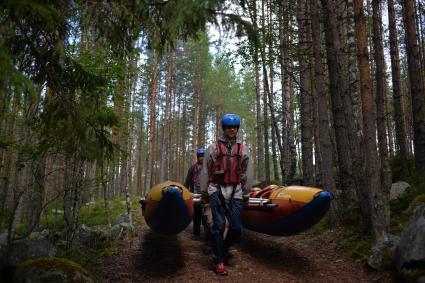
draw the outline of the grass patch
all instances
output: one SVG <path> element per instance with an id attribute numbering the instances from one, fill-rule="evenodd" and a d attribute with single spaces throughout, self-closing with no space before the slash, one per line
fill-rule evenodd
<path id="1" fill-rule="evenodd" d="M 105 225 L 107 224 L 106 214 L 103 200 L 99 200 L 93 204 L 87 205 L 83 205 L 80 210 L 79 217 L 79 224 L 88 226 Z M 40 220 L 39 226 L 37 230 L 41 231 L 47 229 L 61 230 L 65 228 L 65 223 L 63 217 L 62 203 L 57 203 L 59 204 L 50 205 L 46 208 Z M 127 212 L 127 209 L 124 197 L 118 197 L 108 201 L 109 210 L 108 210 L 111 222 L 113 223 L 118 216 Z M 139 205 L 139 198 L 134 196 L 131 200 L 132 209 L 138 211 Z M 133 219 L 136 223 L 140 223 L 142 219 L 139 213 L 133 213 Z M 54 214 L 55 211 L 60 213 L 58 214 Z"/>

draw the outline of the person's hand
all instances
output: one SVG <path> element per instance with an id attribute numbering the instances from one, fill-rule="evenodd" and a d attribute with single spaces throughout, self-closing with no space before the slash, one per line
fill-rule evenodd
<path id="1" fill-rule="evenodd" d="M 199 203 L 203 204 L 207 204 L 209 201 L 208 194 L 202 194 L 201 197 L 201 202 Z"/>
<path id="2" fill-rule="evenodd" d="M 249 205 L 249 196 L 244 196 L 243 199 L 243 205 L 245 206 Z"/>

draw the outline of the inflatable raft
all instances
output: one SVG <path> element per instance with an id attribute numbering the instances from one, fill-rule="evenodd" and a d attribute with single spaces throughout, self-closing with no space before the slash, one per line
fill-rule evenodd
<path id="1" fill-rule="evenodd" d="M 142 212 L 146 222 L 151 229 L 158 233 L 167 235 L 179 233 L 187 227 L 192 220 L 193 214 L 193 209 L 192 194 L 182 185 L 176 182 L 166 181 L 168 182 L 161 183 L 153 187 L 146 197 L 141 199 L 140 203 L 142 207 Z"/>
<path id="2" fill-rule="evenodd" d="M 298 186 L 289 186 L 287 187 L 272 185 L 262 189 L 254 189 L 251 193 L 248 205 L 245 205 L 242 215 L 243 221 L 243 227 L 257 232 L 271 235 L 284 236 L 295 235 L 308 229 L 317 223 L 326 213 L 329 209 L 332 198 L 332 193 L 319 189 L 310 187 Z"/>

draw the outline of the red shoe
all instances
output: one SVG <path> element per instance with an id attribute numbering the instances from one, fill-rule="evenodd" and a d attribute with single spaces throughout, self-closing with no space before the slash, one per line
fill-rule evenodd
<path id="1" fill-rule="evenodd" d="M 232 259 L 234 257 L 233 254 L 232 254 L 229 252 L 228 252 L 224 254 L 223 259 L 224 264 L 227 265 L 229 264 L 231 258 Z"/>
<path id="2" fill-rule="evenodd" d="M 217 275 L 226 276 L 228 275 L 228 271 L 225 268 L 223 263 L 219 263 L 217 264 L 216 265 L 214 271 Z"/>

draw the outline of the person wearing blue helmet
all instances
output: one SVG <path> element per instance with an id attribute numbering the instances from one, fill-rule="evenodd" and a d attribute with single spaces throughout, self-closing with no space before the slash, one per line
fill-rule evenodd
<path id="1" fill-rule="evenodd" d="M 205 152 L 205 148 L 197 148 L 196 153 L 197 159 L 196 163 L 191 166 L 188 171 L 185 179 L 184 186 L 188 188 L 192 193 L 200 194 L 199 178 L 199 174 L 201 171 L 202 166 Z M 202 205 L 198 203 L 194 204 L 193 227 L 193 233 L 196 237 L 200 235 L 200 227 L 202 222 L 202 226 L 203 224 L 206 240 L 210 239 L 209 238 L 209 230 L 210 230 L 208 218 L 206 214 L 204 214 Z"/>
<path id="2" fill-rule="evenodd" d="M 248 147 L 237 140 L 237 135 L 241 123 L 239 115 L 234 114 L 224 114 L 221 120 L 221 126 L 224 134 L 216 141 L 208 146 L 206 151 L 200 176 L 200 186 L 202 197 L 208 200 L 211 207 L 213 224 L 211 228 L 212 246 L 212 255 L 215 273 L 219 275 L 229 275 L 224 264 L 228 264 L 229 260 L 232 256 L 230 252 L 230 247 L 239 240 L 242 230 L 242 211 L 244 200 L 249 198 L 253 177 L 252 163 Z M 224 237 L 226 218 L 229 224 L 226 236 Z"/>

